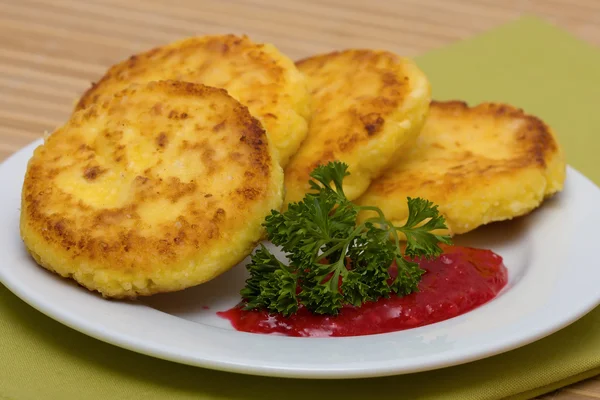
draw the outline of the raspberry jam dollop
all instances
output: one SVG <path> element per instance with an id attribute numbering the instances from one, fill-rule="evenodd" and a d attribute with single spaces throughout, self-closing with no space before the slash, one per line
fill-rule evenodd
<path id="1" fill-rule="evenodd" d="M 308 337 L 333 337 L 369 335 L 404 330 L 435 323 L 452 318 L 470 311 L 494 298 L 506 284 L 508 279 L 507 271 L 500 256 L 489 250 L 455 246 L 443 246 L 444 252 L 440 257 L 432 260 L 416 260 L 425 272 L 419 285 L 419 291 L 403 297 L 392 295 L 374 302 L 368 302 L 359 307 L 344 306 L 336 316 L 314 314 L 302 307 L 294 315 L 287 317 L 277 314 L 270 314 L 266 311 L 250 311 L 242 310 L 239 305 L 227 311 L 216 313 L 222 317 L 228 319 L 236 330 L 255 333 Z"/>

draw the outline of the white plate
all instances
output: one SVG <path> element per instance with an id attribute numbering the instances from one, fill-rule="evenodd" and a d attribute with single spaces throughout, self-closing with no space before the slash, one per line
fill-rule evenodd
<path id="1" fill-rule="evenodd" d="M 244 333 L 233 330 L 227 321 L 216 316 L 214 312 L 228 309 L 239 301 L 239 289 L 244 285 L 245 269 L 242 264 L 210 283 L 178 293 L 156 296 L 137 303 L 108 301 L 46 271 L 35 264 L 26 253 L 18 234 L 21 185 L 29 157 L 39 141 L 17 153 L 0 166 L 1 199 L 0 238 L 0 279 L 5 286 L 30 305 L 60 322 L 95 338 L 141 353 L 186 364 L 241 373 L 287 377 L 316 378 L 345 378 L 381 376 L 422 371 L 464 363 L 510 350 L 544 337 L 577 320 L 600 303 L 600 270 L 596 252 L 598 244 L 594 236 L 600 225 L 600 190 L 575 170 L 569 169 L 565 191 L 528 217 L 505 223 L 493 224 L 457 239 L 457 243 L 489 248 L 503 256 L 509 272 L 509 284 L 494 300 L 464 315 L 442 322 L 406 331 L 358 337 L 338 338 L 297 338 Z"/>

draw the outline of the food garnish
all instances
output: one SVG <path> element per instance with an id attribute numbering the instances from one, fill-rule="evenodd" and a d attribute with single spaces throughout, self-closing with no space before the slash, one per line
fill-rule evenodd
<path id="1" fill-rule="evenodd" d="M 269 240 L 286 254 L 287 262 L 282 262 L 262 244 L 251 257 L 251 261 L 247 266 L 250 276 L 241 292 L 245 310 L 263 309 L 286 316 L 296 313 L 301 305 L 316 314 L 336 315 L 345 304 L 356 306 L 395 294 L 403 296 L 418 290 L 418 284 L 424 271 L 410 258 L 435 258 L 443 252 L 438 243 L 450 244 L 450 236 L 435 234 L 435 230 L 446 229 L 445 220 L 433 203 L 421 198 L 408 198 L 409 217 L 403 226 L 394 226 L 378 207 L 355 204 L 348 200 L 343 189 L 343 178 L 349 175 L 347 164 L 337 161 L 316 167 L 310 175 L 311 191 L 299 202 L 289 204 L 287 210 L 283 212 L 273 210 L 263 223 Z M 357 217 L 360 211 L 373 211 L 378 215 L 357 224 Z M 394 263 L 397 267 L 397 273 L 392 273 L 390 266 Z M 406 239 L 405 246 L 401 246 L 401 235 Z"/>

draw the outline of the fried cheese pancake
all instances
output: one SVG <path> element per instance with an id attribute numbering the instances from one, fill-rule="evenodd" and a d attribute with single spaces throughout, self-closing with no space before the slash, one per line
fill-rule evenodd
<path id="1" fill-rule="evenodd" d="M 285 169 L 286 203 L 299 201 L 309 189 L 309 174 L 316 166 L 335 160 L 343 161 L 348 164 L 351 175 L 344 180 L 344 190 L 349 199 L 357 198 L 366 190 L 372 179 L 381 174 L 397 152 L 418 135 L 430 103 L 430 85 L 424 73 L 411 61 L 386 51 L 364 50 L 346 50 L 312 57 L 298 62 L 297 67 L 306 75 L 312 100 L 311 105 L 312 114 L 307 138 Z"/>
<path id="2" fill-rule="evenodd" d="M 21 236 L 29 252 L 40 265 L 107 297 L 126 298 L 179 290 L 208 281 L 235 265 L 248 255 L 263 235 L 261 224 L 270 211 L 281 206 L 283 198 L 283 171 L 274 157 L 274 151 L 263 128 L 247 109 L 223 90 L 174 80 L 131 85 L 109 100 L 99 102 L 74 113 L 68 122 L 49 136 L 35 151 L 29 162 L 22 191 Z"/>
<path id="3" fill-rule="evenodd" d="M 423 130 L 414 146 L 397 158 L 395 165 L 373 182 L 365 194 L 356 200 L 357 204 L 379 206 L 388 218 L 396 224 L 404 224 L 407 218 L 407 197 L 423 197 L 438 205 L 440 212 L 444 215 L 450 234 L 461 234 L 491 222 L 505 220 L 524 215 L 536 208 L 548 197 L 562 190 L 566 172 L 566 166 L 562 150 L 551 129 L 539 119 L 509 105 L 486 103 L 473 107 L 459 101 L 439 102 L 433 101 Z M 363 220 L 369 217 L 369 212 L 359 216 Z"/>
<path id="4" fill-rule="evenodd" d="M 259 119 L 277 150 L 280 164 L 284 166 L 306 137 L 309 114 L 309 98 L 306 80 L 289 58 L 281 53 L 271 44 L 255 44 L 247 36 L 221 35 L 212 35 L 185 39 L 135 55 L 109 69 L 105 75 L 84 94 L 75 109 L 84 108 L 104 97 L 120 90 L 132 83 L 141 83 L 160 80 L 176 80 L 193 82 L 226 89 L 230 95 L 248 107 L 252 115 Z"/>

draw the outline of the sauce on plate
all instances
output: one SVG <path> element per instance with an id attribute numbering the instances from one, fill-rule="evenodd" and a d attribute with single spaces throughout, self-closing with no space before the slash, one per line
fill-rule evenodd
<path id="1" fill-rule="evenodd" d="M 506 285 L 508 277 L 506 268 L 500 256 L 488 250 L 456 246 L 443 246 L 444 254 L 433 260 L 419 260 L 420 267 L 426 271 L 419 285 L 419 291 L 403 297 L 393 296 L 364 304 L 360 307 L 344 306 L 337 316 L 321 315 L 314 314 L 302 307 L 294 315 L 287 317 L 277 314 L 270 314 L 266 311 L 246 311 L 241 309 L 239 305 L 227 311 L 216 313 L 222 317 L 228 319 L 236 330 L 255 333 L 308 337 L 327 337 L 356 336 L 383 333 L 404 330 L 443 321 L 465 313 L 491 300 Z"/>

